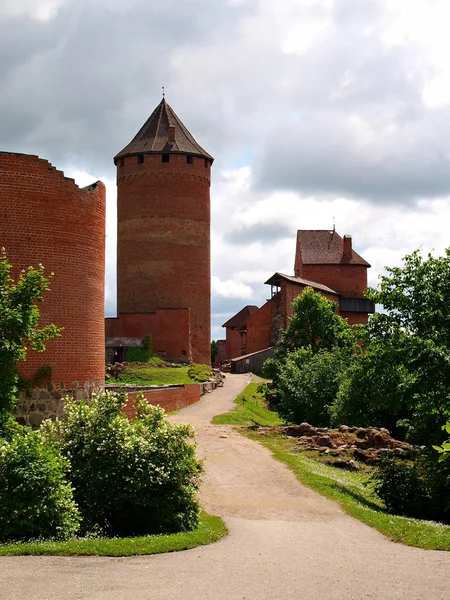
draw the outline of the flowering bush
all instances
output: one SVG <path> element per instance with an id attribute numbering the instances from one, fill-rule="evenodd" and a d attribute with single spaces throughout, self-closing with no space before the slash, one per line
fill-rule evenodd
<path id="1" fill-rule="evenodd" d="M 80 516 L 72 495 L 72 490 L 66 479 L 68 463 L 55 448 L 43 442 L 37 433 L 24 431 L 15 434 L 11 441 L 0 440 L 0 540 L 21 540 L 35 538 L 53 538 L 64 539 L 72 536 L 79 530 Z"/>
<path id="2" fill-rule="evenodd" d="M 83 517 L 83 526 L 86 531 L 100 531 L 104 534 L 120 536 L 172 532 L 193 529 L 198 525 L 199 508 L 197 494 L 201 465 L 195 458 L 195 445 L 188 440 L 194 435 L 189 425 L 172 425 L 166 420 L 164 411 L 158 407 L 150 406 L 142 399 L 136 403 L 137 415 L 135 421 L 130 421 L 123 412 L 127 395 L 120 393 L 103 392 L 93 398 L 91 402 L 66 399 L 64 420 L 44 423 L 41 429 L 41 437 L 51 444 L 56 444 L 71 465 L 70 480 L 74 490 L 74 496 Z"/>

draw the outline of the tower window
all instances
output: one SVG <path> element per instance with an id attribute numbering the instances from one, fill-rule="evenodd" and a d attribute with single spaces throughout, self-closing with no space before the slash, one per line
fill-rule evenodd
<path id="1" fill-rule="evenodd" d="M 169 154 L 162 154 L 162 161 L 163 163 L 167 163 L 169 162 L 169 158 L 170 158 Z"/>
<path id="2" fill-rule="evenodd" d="M 124 160 L 122 157 L 119 161 L 119 166 L 122 167 L 124 166 Z"/>
<path id="3" fill-rule="evenodd" d="M 187 164 L 193 164 L 193 157 L 189 155 L 188 156 L 187 154 L 186 159 Z"/>
<path id="4" fill-rule="evenodd" d="M 144 163 L 144 156 L 145 155 L 141 154 L 137 156 L 138 161 L 137 159 L 138 164 L 140 164 Z"/>
<path id="5" fill-rule="evenodd" d="M 210 162 L 206 159 L 204 159 L 204 166 L 207 167 L 208 167 L 209 163 Z"/>

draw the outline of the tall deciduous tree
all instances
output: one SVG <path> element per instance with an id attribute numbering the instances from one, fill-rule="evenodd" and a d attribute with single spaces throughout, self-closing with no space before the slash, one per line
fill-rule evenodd
<path id="1" fill-rule="evenodd" d="M 296 297 L 292 304 L 293 308 L 293 315 L 289 320 L 289 325 L 283 336 L 282 345 L 286 350 L 292 351 L 302 348 L 308 348 L 314 353 L 323 350 L 329 350 L 336 346 L 347 346 L 352 338 L 351 331 L 346 321 L 336 314 L 337 304 L 328 299 L 321 294 L 315 292 L 311 287 L 307 287 L 301 294 Z"/>
<path id="2" fill-rule="evenodd" d="M 429 254 L 424 258 L 419 250 L 405 257 L 401 267 L 386 268 L 387 274 L 381 277 L 379 289 L 369 289 L 366 296 L 374 302 L 383 306 L 385 312 L 374 314 L 365 330 L 365 369 L 347 373 L 350 379 L 341 389 L 335 414 L 337 419 L 348 414 L 356 418 L 356 409 L 367 417 L 372 413 L 380 415 L 386 410 L 406 428 L 406 432 L 412 441 L 423 443 L 441 439 L 440 427 L 450 418 L 450 249 L 446 249 L 444 256 L 436 257 Z M 390 383 L 383 401 L 377 392 L 383 388 L 383 380 Z"/>
<path id="3" fill-rule="evenodd" d="M 49 288 L 49 278 L 44 275 L 44 268 L 41 264 L 37 268 L 31 267 L 20 273 L 17 281 L 12 280 L 11 271 L 12 267 L 8 262 L 5 248 L 0 251 L 0 434 L 5 417 L 12 409 L 16 401 L 18 376 L 16 371 L 17 363 L 26 358 L 28 348 L 41 352 L 45 350 L 45 342 L 59 335 L 61 330 L 52 324 L 39 328 L 39 309 L 37 304 L 43 300 L 44 294 Z"/>

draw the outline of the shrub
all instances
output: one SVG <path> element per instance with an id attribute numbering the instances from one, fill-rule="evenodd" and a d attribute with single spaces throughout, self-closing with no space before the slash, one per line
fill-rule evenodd
<path id="1" fill-rule="evenodd" d="M 72 489 L 65 479 L 69 464 L 53 446 L 43 442 L 36 432 L 27 432 L 24 427 L 23 432 L 17 433 L 10 442 L 4 441 L 0 446 L 0 537 L 1 541 L 14 540 L 23 540 L 35 538 L 54 538 L 63 539 L 73 536 L 79 528 L 80 516 L 72 495 Z"/>
<path id="2" fill-rule="evenodd" d="M 275 404 L 277 412 L 288 422 L 299 423 L 306 421 L 317 426 L 329 426 L 330 422 L 329 408 L 336 397 L 345 363 L 345 357 L 343 352 L 339 347 L 331 351 L 321 350 L 314 354 L 312 349 L 302 349 L 287 354 L 284 363 L 280 363 L 276 384 L 276 393 Z"/>
<path id="3" fill-rule="evenodd" d="M 130 421 L 123 412 L 127 395 L 102 392 L 89 402 L 66 399 L 64 421 L 46 422 L 41 429 L 43 437 L 59 445 L 64 456 L 70 459 L 71 467 L 70 477 L 74 490 L 74 495 L 81 511 L 85 531 L 100 531 L 104 534 L 121 536 L 176 532 L 195 528 L 198 523 L 199 507 L 196 495 L 201 467 L 195 456 L 195 446 L 187 440 L 193 436 L 193 429 L 187 425 L 172 425 L 166 420 L 164 411 L 160 407 L 149 406 L 143 399 L 136 403 L 137 415 L 135 421 Z"/>
<path id="4" fill-rule="evenodd" d="M 405 388 L 402 384 L 405 379 L 404 368 L 382 354 L 370 351 L 356 357 L 343 375 L 337 398 L 331 407 L 332 425 L 336 427 L 343 424 L 364 427 L 386 427 L 397 435 L 401 432 L 397 427 L 397 422 L 408 415 L 406 408 Z"/>
<path id="5" fill-rule="evenodd" d="M 376 483 L 376 491 L 385 504 L 388 511 L 394 513 L 410 517 L 440 521 L 446 523 L 450 523 L 450 462 L 438 462 L 437 456 L 428 453 L 420 455 L 418 454 L 410 460 L 395 460 L 386 456 L 382 461 L 374 476 Z"/>
<path id="6" fill-rule="evenodd" d="M 188 367 L 188 375 L 193 381 L 200 382 L 204 382 L 209 380 L 211 376 L 211 369 L 208 365 L 193 363 Z"/>
<path id="7" fill-rule="evenodd" d="M 131 347 L 126 349 L 125 356 L 125 362 L 147 362 L 151 359 L 152 355 L 151 350 L 141 347 Z"/>

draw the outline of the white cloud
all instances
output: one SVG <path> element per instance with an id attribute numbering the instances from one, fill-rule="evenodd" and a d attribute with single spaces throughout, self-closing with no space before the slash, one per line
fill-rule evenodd
<path id="1" fill-rule="evenodd" d="M 252 297 L 252 288 L 240 282 L 231 279 L 223 280 L 216 276 L 213 276 L 211 280 L 212 293 L 218 296 L 226 298 L 238 298 L 247 299 Z"/>

